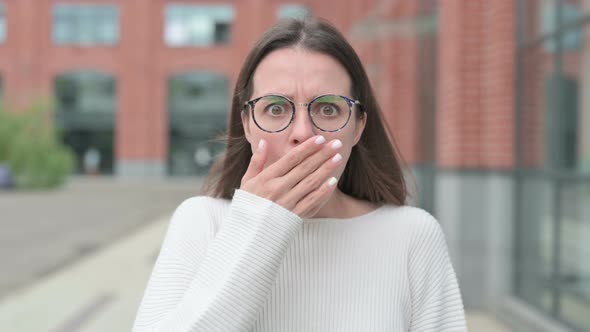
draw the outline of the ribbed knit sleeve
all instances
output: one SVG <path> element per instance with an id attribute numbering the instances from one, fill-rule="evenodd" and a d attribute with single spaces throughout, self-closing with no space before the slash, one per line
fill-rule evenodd
<path id="1" fill-rule="evenodd" d="M 273 202 L 237 189 L 219 230 L 215 235 L 210 206 L 211 201 L 205 197 L 181 204 L 174 213 L 160 253 L 138 311 L 133 328 L 134 332 L 147 331 L 183 332 L 188 331 L 241 331 L 249 329 L 254 322 L 262 305 L 274 282 L 279 268 L 290 241 L 301 227 L 302 221 L 297 215 Z M 196 229 L 189 238 L 183 231 L 190 228 Z M 187 227 L 187 223 L 197 223 L 196 227 Z"/>
<path id="2" fill-rule="evenodd" d="M 455 273 L 450 260 L 444 235 L 438 221 L 423 210 L 419 215 L 419 220 L 416 220 L 417 225 L 409 255 L 409 266 L 410 286 L 412 302 L 412 315 L 410 331 L 467 331 L 462 300 Z"/>

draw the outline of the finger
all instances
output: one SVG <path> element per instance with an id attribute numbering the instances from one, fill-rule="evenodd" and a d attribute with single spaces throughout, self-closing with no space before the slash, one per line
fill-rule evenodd
<path id="1" fill-rule="evenodd" d="M 338 158 L 334 156 L 338 155 L 337 151 L 342 147 L 342 142 L 338 139 L 336 139 L 323 146 L 323 148 L 317 153 L 313 154 L 296 166 L 288 173 L 281 177 L 281 182 L 284 186 L 285 190 L 288 190 L 292 188 L 302 181 L 302 180 L 322 166 L 329 158 L 342 159 L 341 154 Z M 323 178 L 319 180 L 325 179 Z"/>
<path id="2" fill-rule="evenodd" d="M 293 187 L 283 191 L 285 191 L 285 195 L 278 200 L 279 204 L 283 203 L 283 206 L 293 207 L 297 205 L 298 202 L 322 185 L 328 178 L 332 176 L 342 162 L 342 156 L 338 153 L 331 158 L 327 160 L 316 170 L 310 174 L 305 174 L 307 175 Z"/>
<path id="3" fill-rule="evenodd" d="M 300 201 L 297 204 L 292 211 L 296 214 L 302 218 L 309 218 L 314 217 L 317 213 L 328 201 L 336 187 L 337 187 L 338 179 L 334 177 L 332 177 L 324 182 L 320 187 L 315 190 L 311 192 Z"/>
<path id="4" fill-rule="evenodd" d="M 325 142 L 325 138 L 320 135 L 311 137 L 300 145 L 294 148 L 266 169 L 264 177 L 268 179 L 276 178 L 284 175 L 312 154 L 319 150 Z"/>
<path id="5" fill-rule="evenodd" d="M 268 151 L 267 143 L 264 139 L 260 139 L 258 145 L 257 149 L 252 156 L 247 170 L 242 179 L 242 183 L 243 183 L 253 178 L 262 172 L 267 159 Z"/>

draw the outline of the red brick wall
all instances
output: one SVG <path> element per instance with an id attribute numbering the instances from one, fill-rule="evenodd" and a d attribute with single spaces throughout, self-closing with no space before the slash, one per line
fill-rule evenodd
<path id="1" fill-rule="evenodd" d="M 437 148 L 439 166 L 443 168 L 468 168 L 507 169 L 513 166 L 513 138 L 514 76 L 514 10 L 512 2 L 450 1 L 441 3 L 439 10 L 439 90 Z"/>
<path id="2" fill-rule="evenodd" d="M 23 106 L 34 97 L 52 95 L 54 78 L 58 75 L 68 71 L 80 69 L 93 69 L 113 75 L 117 82 L 117 106 L 115 140 L 115 158 L 121 160 L 167 160 L 168 147 L 167 82 L 170 76 L 184 71 L 201 70 L 213 71 L 225 75 L 228 79 L 232 90 L 240 67 L 247 52 L 261 33 L 276 21 L 276 14 L 281 1 L 250 0 L 246 1 L 233 1 L 236 15 L 232 29 L 231 44 L 208 48 L 168 48 L 163 39 L 165 4 L 171 2 L 201 3 L 203 1 L 177 0 L 113 0 L 99 2 L 116 4 L 120 11 L 120 43 L 111 47 L 55 47 L 52 42 L 52 8 L 55 3 L 97 3 L 93 0 L 5 0 L 7 23 L 7 41 L 0 45 L 0 71 L 3 81 L 6 102 L 18 108 Z M 313 13 L 331 19 L 340 29 L 347 30 L 347 22 L 357 18 L 354 8 L 334 13 L 336 1 L 308 1 Z M 228 3 L 228 1 L 211 0 L 206 3 Z M 361 6 L 367 6 L 368 1 L 356 3 Z"/>
<path id="3" fill-rule="evenodd" d="M 484 40 L 482 44 L 481 103 L 483 113 L 481 119 L 481 167 L 493 169 L 511 169 L 514 164 L 514 128 L 515 82 L 515 35 L 514 14 L 515 10 L 513 1 L 487 1 L 484 10 Z"/>
<path id="4" fill-rule="evenodd" d="M 368 37 L 353 36 L 353 41 L 367 67 L 371 80 L 383 109 L 386 119 L 404 159 L 411 165 L 435 162 L 442 168 L 510 169 L 513 165 L 514 60 L 515 56 L 514 13 L 513 2 L 503 1 L 494 2 L 472 1 L 391 1 L 382 2 L 369 11 L 365 19 L 378 23 L 375 35 Z M 434 36 L 420 35 L 420 19 L 438 9 L 438 30 Z M 435 53 L 437 72 L 431 74 L 432 68 L 423 68 L 431 64 L 420 61 L 428 61 L 427 49 Z M 436 112 L 433 117 L 422 109 L 436 101 Z M 433 96 L 426 91 L 432 84 L 438 88 Z M 435 101 L 422 99 L 432 97 Z M 427 81 L 435 78 L 435 83 Z"/>
<path id="5" fill-rule="evenodd" d="M 411 1 L 383 1 L 368 10 L 368 15 L 355 23 L 357 30 L 373 28 L 373 34 L 361 33 L 351 34 L 350 39 L 357 50 L 365 66 L 373 87 L 382 109 L 384 117 L 404 160 L 410 164 L 418 163 L 418 106 L 418 43 L 413 26 L 418 10 L 417 2 Z"/>
<path id="6" fill-rule="evenodd" d="M 513 1 L 381 1 L 371 0 L 355 1 L 345 5 L 335 0 L 304 0 L 316 15 L 329 19 L 348 36 L 364 62 L 390 128 L 405 159 L 412 165 L 432 160 L 425 151 L 430 141 L 424 123 L 433 119 L 422 119 L 420 110 L 427 102 L 421 89 L 430 69 L 421 68 L 424 51 L 435 46 L 434 40 L 420 40 L 415 31 L 417 18 L 438 6 L 438 38 L 436 85 L 437 110 L 435 127 L 436 161 L 442 168 L 476 168 L 507 169 L 513 165 L 514 47 Z M 51 40 L 51 20 L 52 6 L 58 0 L 6 0 L 7 41 L 0 46 L 0 72 L 3 78 L 6 99 L 12 104 L 21 105 L 33 94 L 52 94 L 54 76 L 73 69 L 93 69 L 112 74 L 117 80 L 117 118 L 115 138 L 116 160 L 166 160 L 168 152 L 167 81 L 171 75 L 190 70 L 206 70 L 221 73 L 229 79 L 231 90 L 246 53 L 263 31 L 275 22 L 277 8 L 283 1 L 248 0 L 234 2 L 236 17 L 232 30 L 232 42 L 226 46 L 207 48 L 167 48 L 163 41 L 164 7 L 169 0 L 111 0 L 120 7 L 120 43 L 113 47 L 54 47 Z M 355 28 L 378 21 L 379 28 L 371 35 L 357 34 Z M 91 0 L 59 0 L 59 2 L 96 2 Z M 182 0 L 193 4 L 201 1 Z"/>

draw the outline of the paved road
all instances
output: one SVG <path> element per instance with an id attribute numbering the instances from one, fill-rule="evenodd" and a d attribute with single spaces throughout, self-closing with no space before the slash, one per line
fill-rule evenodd
<path id="1" fill-rule="evenodd" d="M 202 180 L 197 178 L 167 179 L 138 179 L 94 178 L 74 177 L 62 189 L 42 192 L 0 192 L 0 262 L 2 269 L 0 276 L 0 300 L 8 294 L 74 262 L 99 248 L 101 248 L 163 216 L 169 216 L 182 200 L 199 192 Z"/>

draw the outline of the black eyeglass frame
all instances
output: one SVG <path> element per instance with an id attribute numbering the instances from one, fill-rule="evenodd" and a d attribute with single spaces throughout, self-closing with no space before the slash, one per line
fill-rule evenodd
<path id="1" fill-rule="evenodd" d="M 300 103 L 296 105 L 299 106 L 306 106 L 308 115 L 313 125 L 318 129 L 324 132 L 336 132 L 341 130 L 346 127 L 350 120 L 352 113 L 352 107 L 357 104 L 359 112 L 364 112 L 361 102 L 357 100 L 349 98 L 345 96 L 334 94 L 324 94 L 313 98 L 310 102 L 306 103 Z M 296 111 L 296 106 L 295 102 L 285 96 L 276 94 L 267 95 L 261 96 L 245 102 L 243 111 L 245 111 L 247 107 L 250 107 L 252 117 L 254 121 L 258 128 L 266 132 L 271 133 L 277 133 L 286 130 L 290 126 L 294 119 Z M 283 128 L 279 130 L 275 131 L 270 131 L 265 129 L 260 126 L 256 120 L 254 113 L 254 107 L 256 103 L 260 100 L 266 97 L 280 97 L 285 99 L 291 104 L 293 112 L 292 111 L 291 117 L 287 125 Z M 346 101 L 349 107 L 349 112 L 348 117 L 344 125 L 337 129 L 333 130 L 326 130 L 321 128 L 315 123 L 311 114 L 311 106 L 317 99 L 322 98 L 329 96 L 334 96 L 342 98 Z"/>

